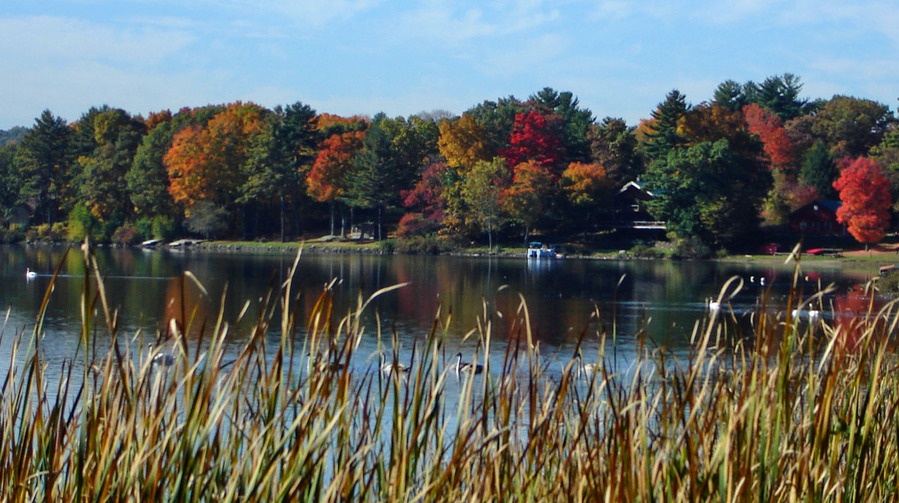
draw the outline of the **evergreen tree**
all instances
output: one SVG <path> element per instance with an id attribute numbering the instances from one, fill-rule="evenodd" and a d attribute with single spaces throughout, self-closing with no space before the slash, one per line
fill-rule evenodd
<path id="1" fill-rule="evenodd" d="M 678 123 L 690 108 L 686 101 L 686 97 L 677 90 L 673 90 L 667 94 L 666 99 L 651 113 L 653 121 L 649 127 L 648 140 L 643 147 L 643 151 L 648 161 L 653 162 L 667 157 L 668 153 L 684 143 L 685 139 L 678 133 Z"/>
<path id="2" fill-rule="evenodd" d="M 72 156 L 71 143 L 72 133 L 65 120 L 52 114 L 49 110 L 44 110 L 31 130 L 24 136 L 16 163 L 23 180 L 19 195 L 21 201 L 32 201 L 35 208 L 35 217 L 39 223 L 51 224 L 56 222 L 59 216 L 61 194 L 69 187 Z"/>
<path id="3" fill-rule="evenodd" d="M 825 144 L 821 141 L 817 141 L 806 153 L 803 159 L 801 168 L 798 180 L 800 184 L 815 188 L 820 197 L 828 199 L 836 199 L 837 193 L 833 187 L 833 183 L 836 179 L 838 174 L 835 161 Z"/>
<path id="4" fill-rule="evenodd" d="M 362 151 L 357 154 L 354 161 L 355 172 L 352 178 L 348 199 L 351 205 L 362 208 L 375 210 L 377 227 L 377 239 L 381 241 L 383 237 L 382 228 L 382 222 L 384 211 L 391 205 L 395 204 L 399 193 L 397 189 L 398 171 L 398 164 L 394 157 L 389 138 L 382 128 L 380 123 L 387 117 L 383 114 L 378 114 L 373 120 L 364 138 Z"/>

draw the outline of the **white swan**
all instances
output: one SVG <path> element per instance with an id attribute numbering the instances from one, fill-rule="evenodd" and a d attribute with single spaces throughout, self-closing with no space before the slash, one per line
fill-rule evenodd
<path id="1" fill-rule="evenodd" d="M 33 279 L 37 277 L 37 273 L 35 271 L 31 271 L 30 268 L 26 268 L 26 274 L 25 272 L 26 279 Z"/>
<path id="2" fill-rule="evenodd" d="M 462 354 L 461 352 L 457 354 L 457 361 L 455 365 L 455 370 L 457 374 L 463 373 L 476 374 L 481 374 L 483 371 L 483 366 L 479 364 L 475 364 L 468 362 L 462 362 Z"/>
<path id="3" fill-rule="evenodd" d="M 580 354 L 575 356 L 575 363 L 577 367 L 577 377 L 591 378 L 597 370 L 598 365 L 594 363 L 590 363 L 584 364 Z"/>
<path id="4" fill-rule="evenodd" d="M 720 303 L 717 301 L 710 297 L 707 300 L 707 302 L 708 308 L 710 312 L 718 312 L 720 309 Z"/>
<path id="5" fill-rule="evenodd" d="M 394 363 L 390 362 L 386 362 L 383 353 L 380 358 L 381 358 L 381 362 L 380 369 L 384 374 L 390 374 L 396 372 L 400 374 L 410 372 L 410 367 L 398 362 Z"/>

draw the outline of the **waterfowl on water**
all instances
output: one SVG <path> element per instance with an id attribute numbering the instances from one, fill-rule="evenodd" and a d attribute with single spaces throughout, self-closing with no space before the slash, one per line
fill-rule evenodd
<path id="1" fill-rule="evenodd" d="M 707 304 L 709 311 L 714 312 L 716 312 L 720 310 L 720 303 L 710 297 L 707 300 Z"/>
<path id="2" fill-rule="evenodd" d="M 390 374 L 394 372 L 401 373 L 405 373 L 410 371 L 410 367 L 398 362 L 394 363 L 390 362 L 386 362 L 383 353 L 380 358 L 381 358 L 381 362 L 380 369 L 384 374 Z"/>
<path id="3" fill-rule="evenodd" d="M 31 271 L 30 268 L 26 268 L 26 272 L 25 275 L 27 279 L 32 279 L 36 278 L 37 274 L 35 271 Z"/>
<path id="4" fill-rule="evenodd" d="M 310 359 L 310 365 L 313 370 L 319 373 L 322 373 L 328 371 L 339 371 L 344 369 L 346 366 L 338 361 L 326 361 L 320 351 L 314 357 L 310 354 L 306 354 Z"/>
<path id="5" fill-rule="evenodd" d="M 175 362 L 175 356 L 166 352 L 160 351 L 152 356 L 151 360 L 151 364 L 155 366 L 159 365 L 167 367 L 173 365 Z M 154 345 L 151 343 L 149 346 L 152 355 Z"/>
<path id="6" fill-rule="evenodd" d="M 483 371 L 483 366 L 479 364 L 476 364 L 468 362 L 463 362 L 462 359 L 463 356 L 461 352 L 456 355 L 457 357 L 457 361 L 455 365 L 455 370 L 457 374 L 463 373 L 476 374 L 481 374 Z"/>
<path id="7" fill-rule="evenodd" d="M 577 369 L 577 377 L 582 377 L 589 378 L 593 376 L 599 366 L 595 363 L 591 363 L 583 364 L 580 353 L 574 358 Z"/>

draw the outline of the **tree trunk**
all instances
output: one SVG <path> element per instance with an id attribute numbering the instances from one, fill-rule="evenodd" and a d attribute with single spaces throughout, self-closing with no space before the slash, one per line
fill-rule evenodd
<path id="1" fill-rule="evenodd" d="M 284 198 L 284 194 L 280 194 L 279 198 L 280 214 L 280 240 L 282 243 L 286 241 L 285 235 L 286 231 L 285 227 L 286 223 L 285 215 L 286 211 Z"/>

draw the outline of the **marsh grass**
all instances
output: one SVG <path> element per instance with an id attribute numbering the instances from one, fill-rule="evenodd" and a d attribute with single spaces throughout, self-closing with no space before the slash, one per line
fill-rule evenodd
<path id="1" fill-rule="evenodd" d="M 0 382 L 0 492 L 4 501 L 599 501 L 880 501 L 896 499 L 899 458 L 899 382 L 892 338 L 896 330 L 895 302 L 838 324 L 822 321 L 807 323 L 767 309 L 772 300 L 763 295 L 751 317 L 752 333 L 740 332 L 735 314 L 726 310 L 697 322 L 690 355 L 679 360 L 648 341 L 623 371 L 603 330 L 583 331 L 582 342 L 598 348 L 593 374 L 584 379 L 569 356 L 543 357 L 530 329 L 526 301 L 522 300 L 500 358 L 490 358 L 496 331 L 486 302 L 469 335 L 486 367 L 484 375 L 455 376 L 443 345 L 450 314 L 437 312 L 429 336 L 414 342 L 410 372 L 385 374 L 374 362 L 365 372 L 350 365 L 362 337 L 370 336 L 360 320 L 377 293 L 345 313 L 333 313 L 333 284 L 327 285 L 307 320 L 296 320 L 290 279 L 274 288 L 257 315 L 255 327 L 236 359 L 224 361 L 224 344 L 231 328 L 221 314 L 212 322 L 194 319 L 190 305 L 156 338 L 174 348 L 174 365 L 155 365 L 141 334 L 120 334 L 102 282 L 86 248 L 81 346 L 59 375 L 49 375 L 41 350 L 42 319 L 55 280 L 51 281 L 33 331 L 14 334 L 14 356 Z M 805 297 L 798 286 L 788 298 L 785 313 L 797 306 L 823 305 L 825 289 Z M 376 332 L 386 354 L 398 355 L 397 336 Z M 718 299 L 724 304 L 739 285 L 728 283 Z M 112 344 L 98 346 L 96 333 L 107 334 Z M 200 332 L 200 340 L 187 340 L 182 334 Z M 196 279 L 185 275 L 185 288 Z"/>

